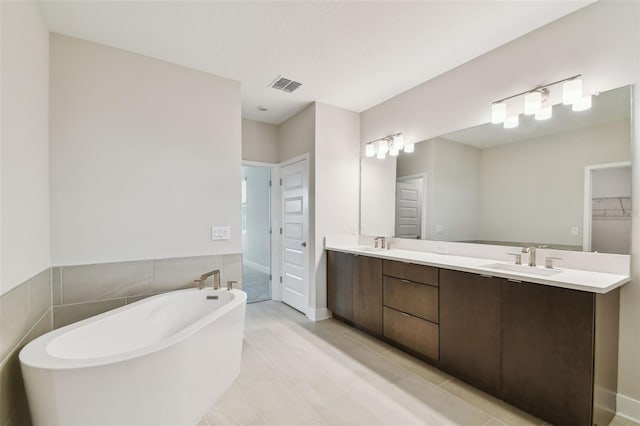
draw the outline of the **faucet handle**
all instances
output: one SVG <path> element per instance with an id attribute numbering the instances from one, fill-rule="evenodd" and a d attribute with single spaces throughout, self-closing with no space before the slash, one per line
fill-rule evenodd
<path id="1" fill-rule="evenodd" d="M 515 256 L 515 264 L 517 265 L 521 265 L 522 258 L 522 254 L 520 253 L 507 253 L 507 255 Z"/>
<path id="2" fill-rule="evenodd" d="M 553 269 L 553 260 L 561 260 L 562 258 L 550 256 L 545 256 L 545 268 L 549 269 Z"/>
<path id="3" fill-rule="evenodd" d="M 236 284 L 237 282 L 238 281 L 231 280 L 229 281 L 227 281 L 227 290 L 229 291 L 233 289 L 233 284 Z"/>

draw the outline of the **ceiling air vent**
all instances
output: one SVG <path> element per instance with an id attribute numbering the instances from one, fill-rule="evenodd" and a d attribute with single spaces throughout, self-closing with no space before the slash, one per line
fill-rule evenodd
<path id="1" fill-rule="evenodd" d="M 270 84 L 270 87 L 290 93 L 294 91 L 299 88 L 302 84 L 298 82 L 279 76 Z"/>

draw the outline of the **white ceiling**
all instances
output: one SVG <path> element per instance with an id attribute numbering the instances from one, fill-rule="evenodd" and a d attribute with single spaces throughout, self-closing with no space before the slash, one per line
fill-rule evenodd
<path id="1" fill-rule="evenodd" d="M 533 30 L 589 4 L 592 0 L 574 1 L 257 1 L 39 1 L 51 31 L 105 44 L 239 81 L 242 87 L 242 117 L 279 124 L 312 102 L 317 101 L 360 112 Z M 267 87 L 279 74 L 304 84 L 294 93 L 287 93 Z M 258 111 L 258 105 L 268 106 L 269 112 Z"/>

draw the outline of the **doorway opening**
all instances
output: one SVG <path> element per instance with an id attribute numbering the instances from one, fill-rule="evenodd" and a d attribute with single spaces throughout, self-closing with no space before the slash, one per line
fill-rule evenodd
<path id="1" fill-rule="evenodd" d="M 271 266 L 271 238 L 272 234 L 271 213 L 271 167 L 251 165 L 242 165 L 242 236 L 243 270 L 243 289 L 247 294 L 247 303 L 271 300 L 271 279 L 272 275 Z"/>
<path id="2" fill-rule="evenodd" d="M 585 228 L 583 246 L 583 251 L 592 251 L 602 253 L 629 254 L 631 241 L 631 162 L 621 162 L 596 165 L 585 167 L 585 189 L 584 216 Z"/>

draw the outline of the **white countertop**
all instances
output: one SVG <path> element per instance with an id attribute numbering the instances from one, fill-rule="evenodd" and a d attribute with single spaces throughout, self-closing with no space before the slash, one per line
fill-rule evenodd
<path id="1" fill-rule="evenodd" d="M 526 266 L 516 267 L 523 271 L 513 271 L 496 269 L 496 265 L 515 265 L 514 263 L 482 258 L 451 255 L 401 249 L 376 249 L 361 245 L 353 245 L 336 241 L 325 245 L 324 249 L 385 259 L 401 261 L 448 269 L 498 277 L 519 281 L 523 281 L 596 293 L 606 293 L 625 284 L 630 281 L 631 276 L 573 269 L 557 268 L 549 270 L 539 266 L 535 268 Z M 557 274 L 548 276 L 540 274 L 551 273 L 558 270 Z M 531 268 L 531 272 L 526 271 Z"/>

